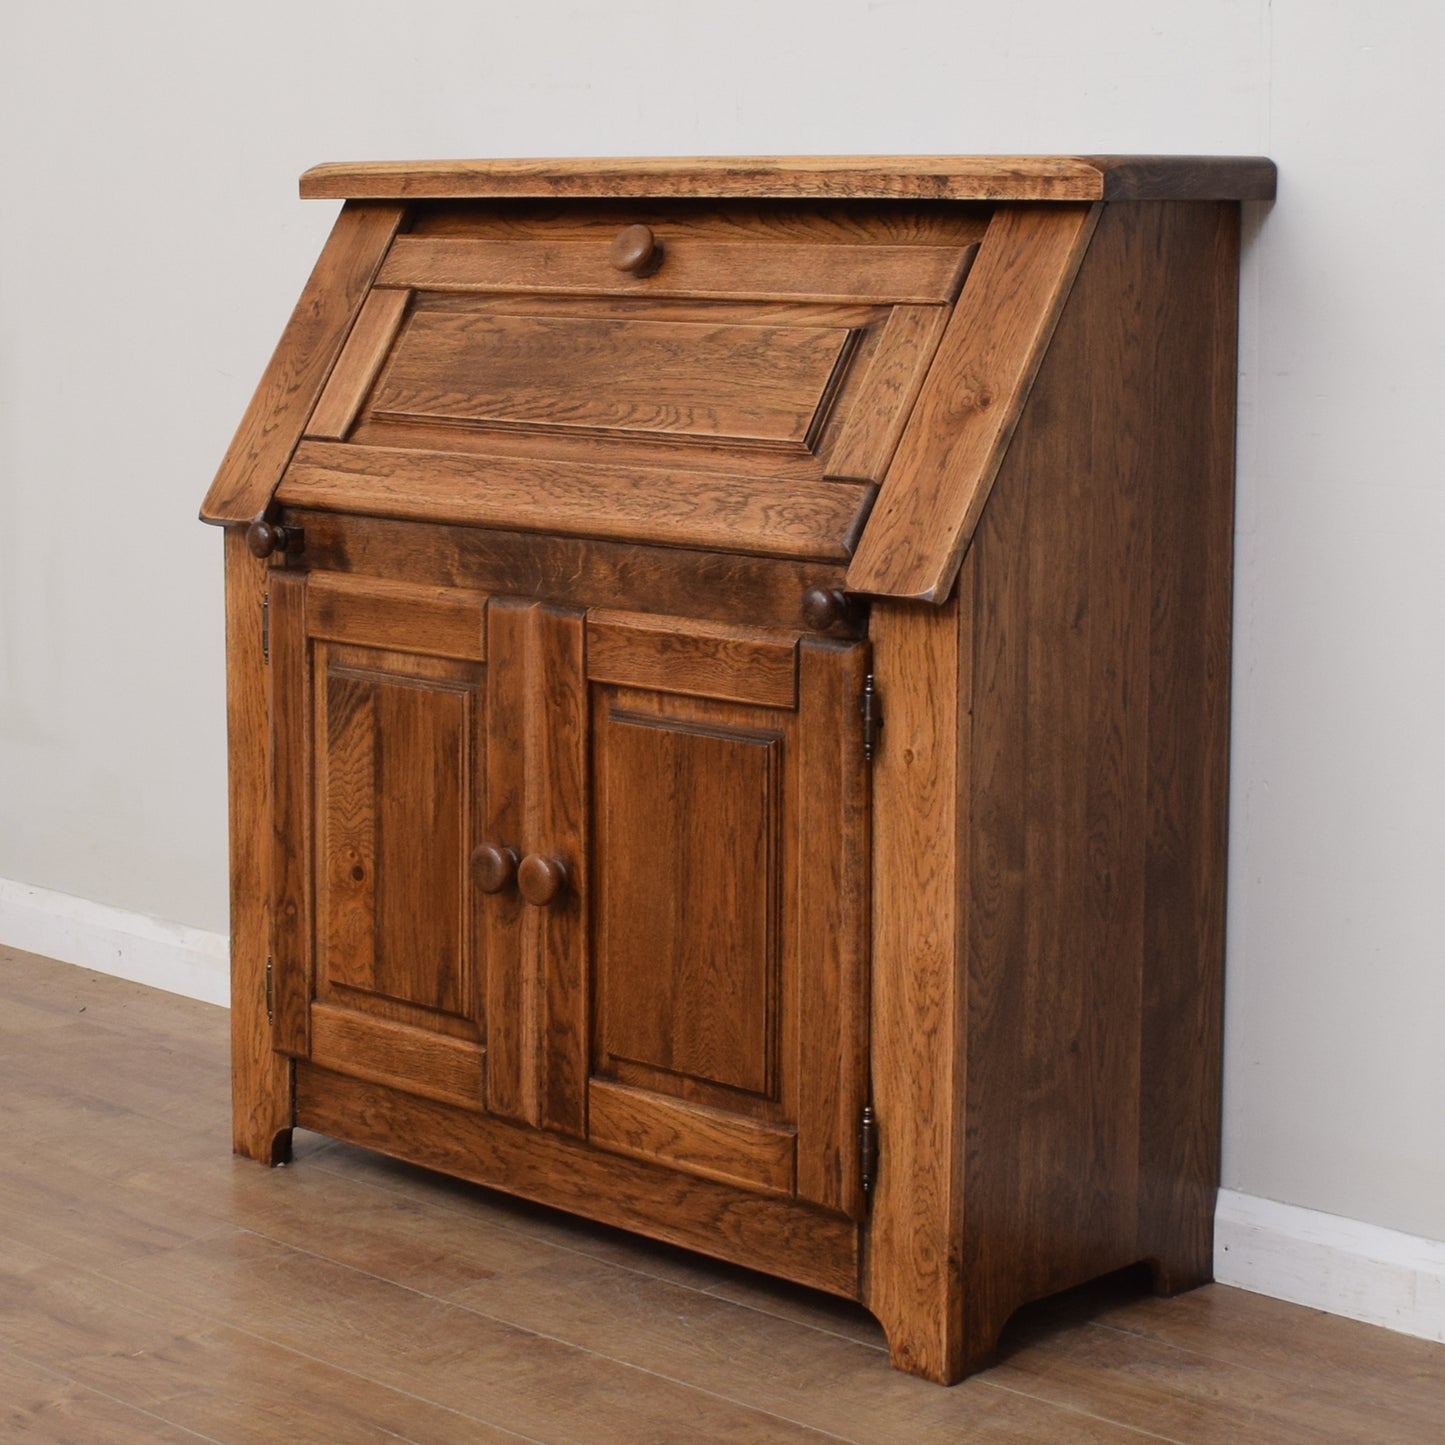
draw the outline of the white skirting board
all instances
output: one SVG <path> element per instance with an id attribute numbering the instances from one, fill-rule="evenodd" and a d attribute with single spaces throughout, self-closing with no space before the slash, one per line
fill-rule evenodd
<path id="1" fill-rule="evenodd" d="M 0 944 L 212 1003 L 229 1006 L 229 941 L 224 935 L 157 919 L 66 894 L 0 878 Z"/>
<path id="2" fill-rule="evenodd" d="M 1222 1283 L 1432 1340 L 1445 1341 L 1445 1244 L 1225 1189 L 1216 1208 L 1215 1277 Z M 224 1006 L 228 997 L 228 940 L 224 935 L 171 923 L 26 884 L 0 879 L 0 944 Z"/>
<path id="3" fill-rule="evenodd" d="M 1216 1208 L 1214 1268 L 1216 1281 L 1427 1339 L 1445 1342 L 1445 1244 L 1370 1224 L 1228 1190 L 1221 1190 Z"/>

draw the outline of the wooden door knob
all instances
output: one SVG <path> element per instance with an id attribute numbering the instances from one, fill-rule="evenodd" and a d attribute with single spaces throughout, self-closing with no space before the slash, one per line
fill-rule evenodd
<path id="1" fill-rule="evenodd" d="M 644 224 L 634 224 L 623 229 L 613 240 L 609 253 L 612 265 L 622 272 L 639 277 L 650 274 L 658 269 L 663 259 L 663 248 L 650 227 Z"/>
<path id="2" fill-rule="evenodd" d="M 536 906 L 548 906 L 565 890 L 568 880 L 568 870 L 564 860 L 533 853 L 523 859 L 517 871 L 517 882 L 520 893 L 527 902 Z"/>
<path id="3" fill-rule="evenodd" d="M 474 850 L 471 857 L 472 874 L 476 885 L 483 893 L 494 894 L 502 891 L 510 885 L 517 874 L 518 856 L 515 850 L 509 847 L 490 843 L 483 843 Z"/>
<path id="4" fill-rule="evenodd" d="M 246 534 L 247 545 L 252 554 L 258 558 L 264 559 L 275 553 L 295 553 L 301 551 L 304 544 L 304 533 L 302 528 L 285 526 L 268 521 L 264 515 L 259 515 L 249 524 Z"/>

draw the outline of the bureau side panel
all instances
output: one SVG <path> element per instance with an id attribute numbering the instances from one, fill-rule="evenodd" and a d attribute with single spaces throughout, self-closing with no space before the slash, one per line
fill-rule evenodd
<path id="1" fill-rule="evenodd" d="M 969 767 L 971 844 L 963 907 L 969 1000 L 966 1084 L 965 1261 L 969 1359 L 982 1359 L 1009 1312 L 1029 1300 L 1146 1258 L 1167 1285 L 1207 1279 L 1217 1172 L 1232 453 L 1234 206 L 1153 202 L 1106 208 L 974 542 L 975 706 Z"/>

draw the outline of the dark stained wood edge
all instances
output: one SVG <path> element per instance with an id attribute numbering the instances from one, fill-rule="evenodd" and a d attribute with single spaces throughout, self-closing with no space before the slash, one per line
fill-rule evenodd
<path id="1" fill-rule="evenodd" d="M 1145 957 L 1173 963 L 1148 977 L 1143 998 L 1141 1060 L 1142 1089 L 1138 1253 L 1153 1266 L 1156 1289 L 1173 1294 L 1213 1278 L 1213 1220 L 1219 1182 L 1227 847 L 1239 229 L 1239 207 L 1223 205 L 1201 220 L 1179 206 L 1171 237 L 1159 249 L 1169 266 L 1188 254 L 1191 266 L 1168 294 L 1196 297 L 1196 327 L 1173 329 L 1167 358 L 1179 390 L 1203 398 L 1193 410 L 1188 441 L 1179 450 L 1189 465 L 1158 476 L 1151 534 L 1148 736 L 1148 860 L 1144 883 Z M 1208 374 L 1194 360 L 1201 352 L 1214 358 Z"/>
<path id="2" fill-rule="evenodd" d="M 949 597 L 962 560 L 984 508 L 1103 207 L 1096 205 L 1059 207 L 1026 206 L 1003 208 L 994 214 L 965 289 L 941 341 L 876 502 L 863 529 L 847 579 L 851 591 L 940 603 Z"/>
<path id="3" fill-rule="evenodd" d="M 323 1071 L 302 1060 L 297 1066 L 297 1122 L 302 1126 L 432 1169 L 653 1238 L 849 1298 L 857 1297 L 858 1228 L 852 1220 L 788 1200 L 773 1198 L 641 1160 L 610 1154 L 549 1130 L 534 1130 Z"/>
<path id="4" fill-rule="evenodd" d="M 291 1060 L 273 1051 L 266 1002 L 266 963 L 269 939 L 270 847 L 267 678 L 262 652 L 262 606 L 268 568 L 252 556 L 240 530 L 225 533 L 225 570 L 230 869 L 232 1094 L 234 1152 L 272 1165 L 289 1156 L 293 1112 Z"/>
<path id="5" fill-rule="evenodd" d="M 350 201 L 342 210 L 306 284 L 203 503 L 200 519 L 215 524 L 247 523 L 267 506 L 337 359 L 405 212 L 401 206 Z"/>
<path id="6" fill-rule="evenodd" d="M 586 608 L 605 596 L 617 609 L 641 613 L 727 621 L 772 630 L 811 631 L 802 603 L 810 589 L 841 589 L 845 575 L 839 564 L 753 557 L 739 554 L 517 532 L 289 509 L 286 515 L 305 529 L 307 564 L 317 571 L 348 571 L 364 577 L 522 597 Z M 834 636 L 857 635 L 866 623 L 866 610 L 842 617 L 829 631 Z"/>
<path id="7" fill-rule="evenodd" d="M 745 157 L 464 160 L 322 164 L 305 172 L 299 184 L 303 199 L 407 199 L 523 197 L 694 197 L 735 198 L 999 200 L 1204 199 L 1271 199 L 1275 192 L 1275 164 L 1261 157 L 1005 156 L 855 157 Z"/>

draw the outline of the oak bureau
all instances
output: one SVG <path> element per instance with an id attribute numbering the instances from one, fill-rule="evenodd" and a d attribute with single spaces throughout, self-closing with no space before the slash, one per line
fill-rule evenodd
<path id="1" fill-rule="evenodd" d="M 1239 202 L 1273 195 L 1274 166 L 1260 158 L 901 158 L 452 162 L 321 166 L 302 177 L 302 195 L 345 204 L 202 508 L 225 531 L 232 863 L 235 1149 L 275 1163 L 299 1126 L 862 1301 L 885 1326 L 896 1366 L 944 1382 L 985 1364 L 1008 1315 L 1024 1302 L 1143 1260 L 1164 1292 L 1209 1279 L 1218 1153 Z"/>

